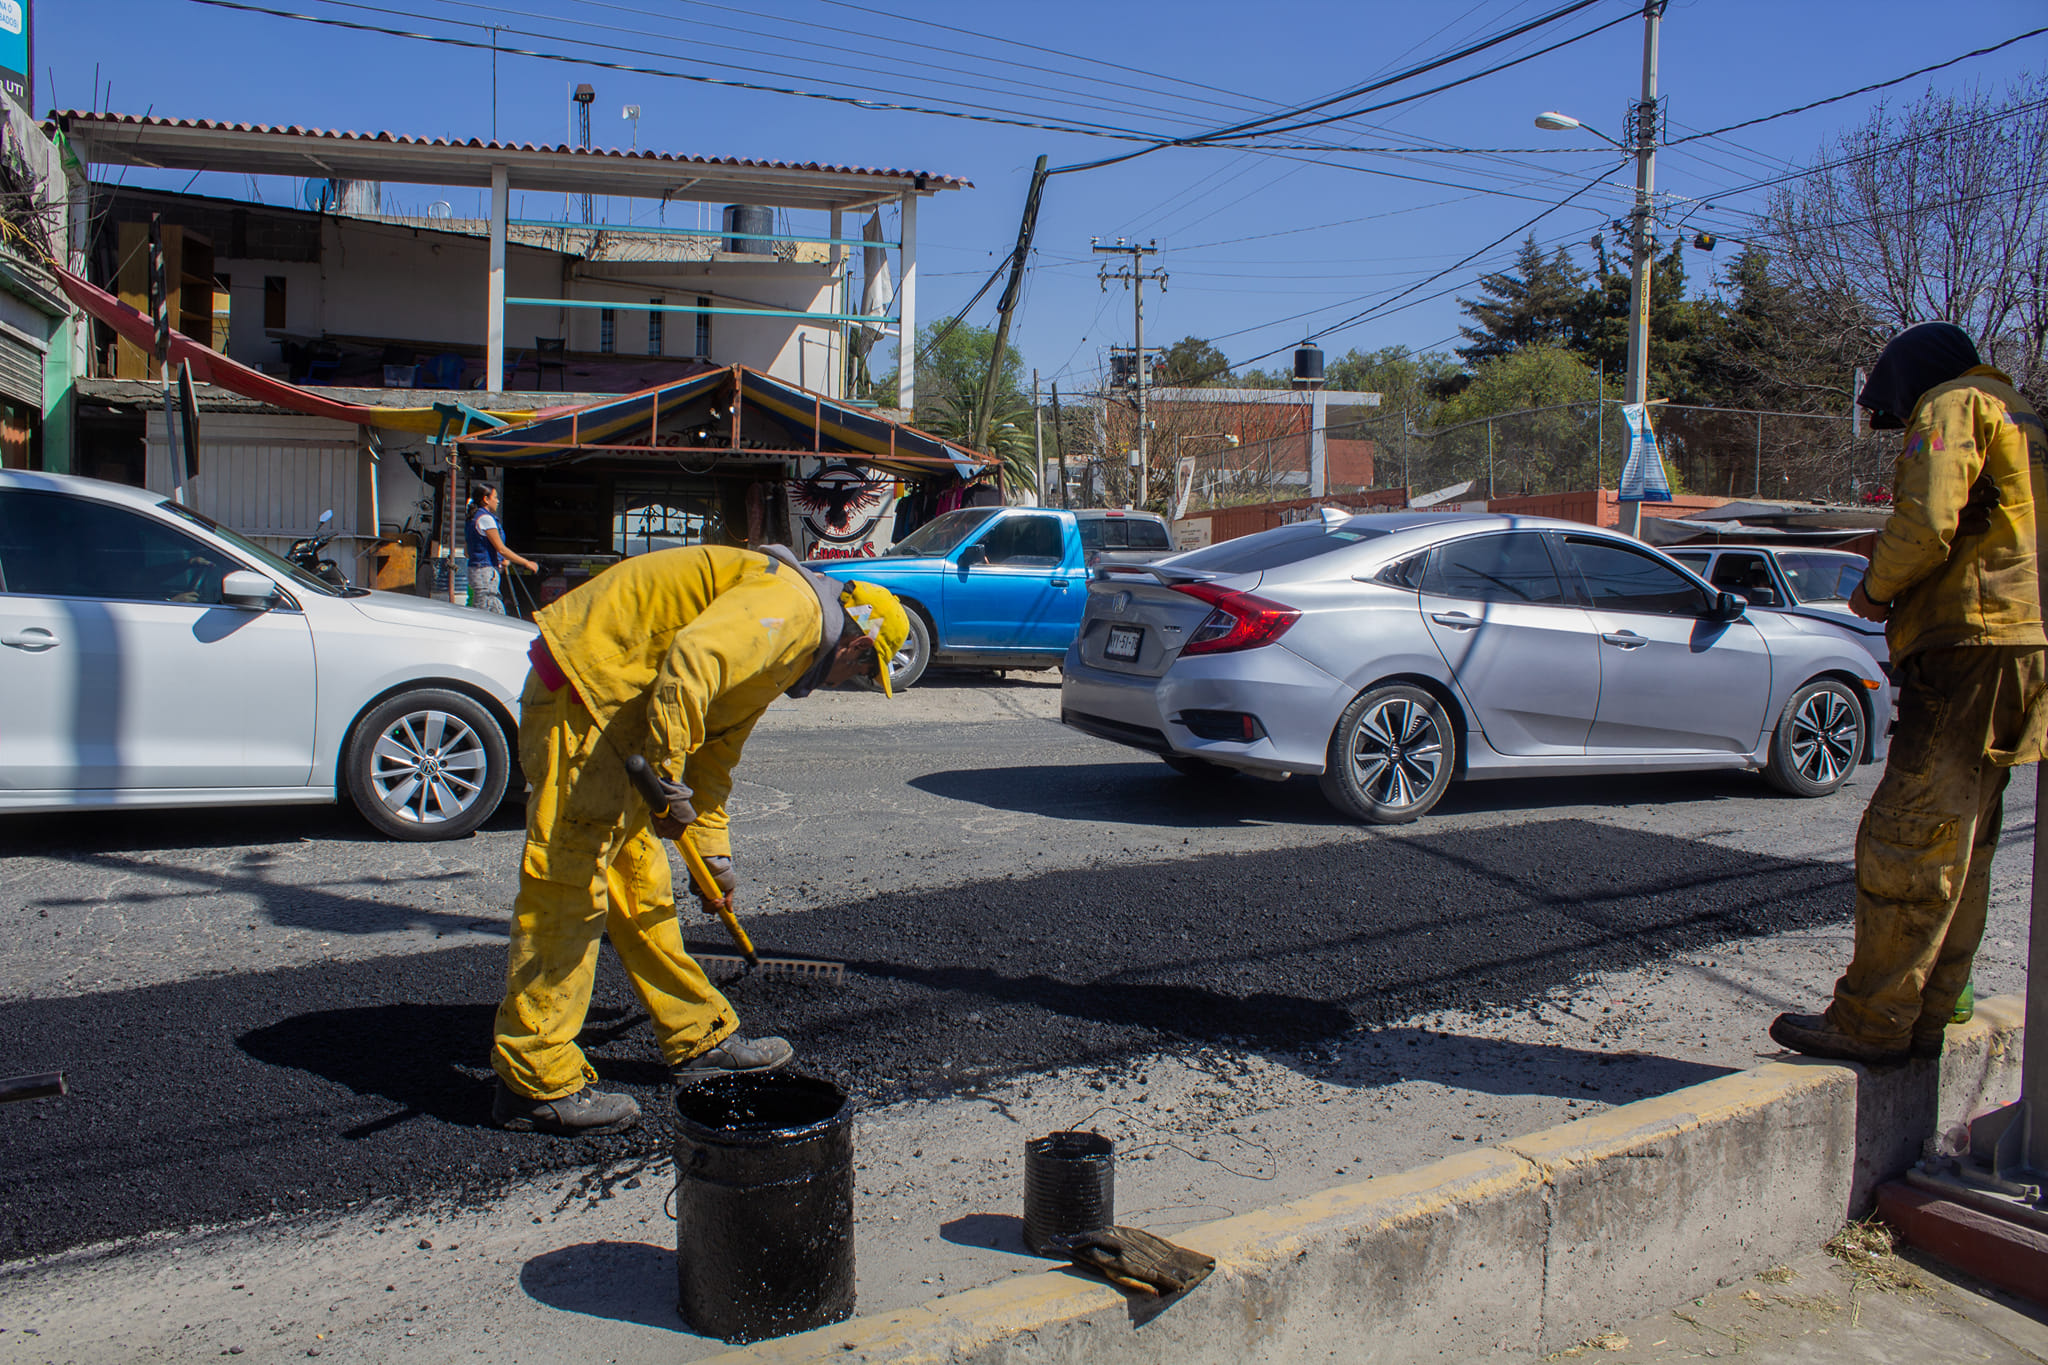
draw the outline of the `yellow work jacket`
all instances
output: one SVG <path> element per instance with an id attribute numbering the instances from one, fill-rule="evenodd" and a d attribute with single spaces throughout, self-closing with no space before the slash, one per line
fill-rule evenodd
<path id="1" fill-rule="evenodd" d="M 2044 645 L 2040 584 L 2037 509 L 2048 497 L 2043 465 L 2048 459 L 2048 429 L 2002 373 L 1981 365 L 1923 395 L 1908 422 L 1893 484 L 1894 507 L 1873 551 L 1864 589 L 1873 602 L 1891 602 L 1886 636 L 1894 662 L 1923 650 L 1968 645 Z"/>
<path id="2" fill-rule="evenodd" d="M 725 805 L 744 741 L 768 706 L 811 667 L 823 638 L 823 604 L 803 573 L 760 553 L 725 547 L 685 547 L 644 554 L 615 565 L 534 615 L 557 664 L 608 738 L 617 762 L 635 751 L 691 789 L 698 815 L 690 840 L 706 857 L 731 854 Z"/>

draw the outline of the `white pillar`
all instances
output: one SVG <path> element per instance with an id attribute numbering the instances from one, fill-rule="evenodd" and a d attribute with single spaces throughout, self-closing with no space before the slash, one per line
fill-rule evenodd
<path id="1" fill-rule="evenodd" d="M 901 271 L 897 294 L 899 316 L 898 407 L 907 410 L 913 409 L 915 402 L 915 357 L 917 342 L 915 301 L 916 285 L 916 219 L 918 195 L 914 191 L 903 194 L 901 199 L 900 252 Z"/>
<path id="2" fill-rule="evenodd" d="M 1324 390 L 1316 389 L 1310 392 L 1309 491 L 1310 497 L 1323 497 L 1327 495 L 1327 461 L 1326 442 L 1327 420 L 1327 400 Z"/>
<path id="3" fill-rule="evenodd" d="M 844 343 L 848 324 L 842 321 L 831 324 L 828 330 L 827 360 L 828 376 L 820 391 L 834 398 L 844 399 L 845 363 Z M 847 269 L 847 250 L 836 241 L 829 251 L 834 285 L 831 295 L 834 312 L 844 314 L 852 311 L 847 305 L 846 273 Z M 836 208 L 830 211 L 828 235 L 835 239 L 843 237 L 843 212 Z"/>
<path id="4" fill-rule="evenodd" d="M 506 242 L 509 205 L 509 176 L 507 167 L 500 165 L 491 168 L 491 213 L 489 233 L 489 287 L 487 313 L 487 364 L 484 388 L 486 392 L 501 391 L 505 383 Z"/>

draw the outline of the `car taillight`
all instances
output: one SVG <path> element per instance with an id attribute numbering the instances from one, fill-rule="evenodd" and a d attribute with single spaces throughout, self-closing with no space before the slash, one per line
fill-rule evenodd
<path id="1" fill-rule="evenodd" d="M 1300 611 L 1250 593 L 1218 587 L 1204 583 L 1174 585 L 1176 590 L 1211 604 L 1213 611 L 1197 626 L 1180 652 L 1181 656 L 1240 651 L 1264 646 L 1278 640 L 1300 616 Z"/>

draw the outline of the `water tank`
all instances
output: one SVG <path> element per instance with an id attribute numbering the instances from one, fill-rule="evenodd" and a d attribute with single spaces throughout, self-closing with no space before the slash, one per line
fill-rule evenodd
<path id="1" fill-rule="evenodd" d="M 1324 384 L 1324 356 L 1320 347 L 1305 342 L 1294 352 L 1293 375 L 1293 385 L 1297 388 L 1316 388 Z"/>
<path id="2" fill-rule="evenodd" d="M 774 255 L 775 242 L 766 239 L 775 231 L 775 211 L 769 207 L 738 205 L 727 205 L 723 211 L 723 227 L 727 233 L 750 234 L 744 237 L 727 237 L 724 242 L 724 249 L 729 252 L 748 254 Z"/>
<path id="3" fill-rule="evenodd" d="M 333 211 L 344 214 L 371 215 L 381 213 L 381 183 L 373 181 L 338 179 L 331 182 L 333 187 Z"/>

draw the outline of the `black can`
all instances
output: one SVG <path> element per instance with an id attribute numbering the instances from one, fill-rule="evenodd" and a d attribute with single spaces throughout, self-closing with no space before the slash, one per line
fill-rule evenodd
<path id="1" fill-rule="evenodd" d="M 1106 1228 L 1114 1224 L 1114 1142 L 1095 1132 L 1059 1131 L 1027 1142 L 1025 1166 L 1024 1242 L 1031 1251 L 1042 1256 L 1062 1255 L 1050 1244 L 1054 1237 Z"/>
<path id="2" fill-rule="evenodd" d="M 839 1088 L 822 1079 L 780 1071 L 714 1078 L 678 1092 L 679 1132 L 675 1145 L 678 1311 L 697 1332 L 743 1344 L 798 1332 L 850 1318 L 856 1301 L 853 1217 L 852 1106 Z"/>

